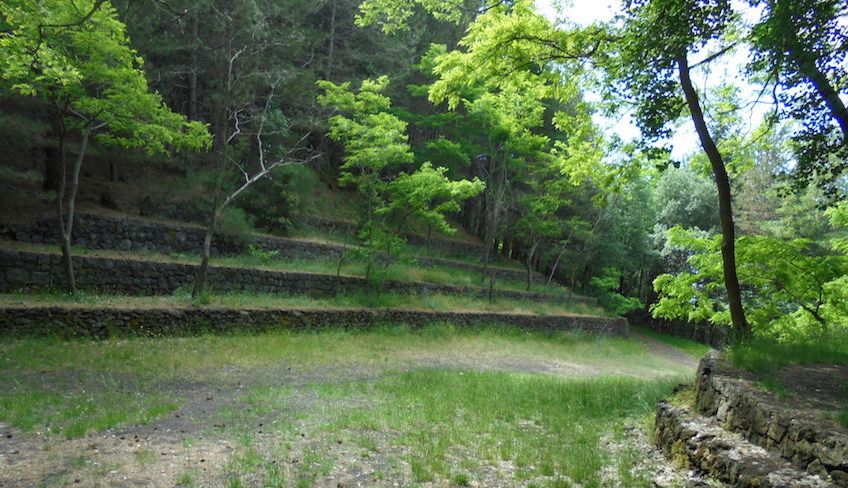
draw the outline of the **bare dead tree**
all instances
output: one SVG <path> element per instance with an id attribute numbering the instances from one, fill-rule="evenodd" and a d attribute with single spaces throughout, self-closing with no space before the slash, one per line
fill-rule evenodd
<path id="1" fill-rule="evenodd" d="M 243 129 L 246 123 L 253 121 L 245 109 L 231 109 L 228 119 L 232 122 L 232 131 L 226 138 L 224 147 L 218 151 L 219 167 L 211 214 L 204 239 L 200 264 L 198 268 L 192 295 L 196 297 L 204 292 L 206 286 L 211 249 L 211 244 L 223 211 L 244 192 L 254 184 L 264 178 L 269 177 L 276 168 L 293 164 L 305 164 L 318 158 L 318 154 L 301 154 L 309 151 L 303 144 L 311 134 L 304 134 L 291 148 L 269 162 L 263 138 L 270 134 L 265 130 L 268 119 L 268 112 L 281 79 L 277 78 L 270 86 L 270 91 L 258 116 L 257 129 L 253 135 L 258 152 L 254 164 L 249 165 L 231 156 L 226 149 L 240 137 L 249 136 Z M 224 192 L 224 180 L 226 172 L 235 168 L 243 177 L 241 184 L 230 192 Z M 232 64 L 244 51 L 239 49 L 230 58 L 230 73 L 232 73 Z"/>

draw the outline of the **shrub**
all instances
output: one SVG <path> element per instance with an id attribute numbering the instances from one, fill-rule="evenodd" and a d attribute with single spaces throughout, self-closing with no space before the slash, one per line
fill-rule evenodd
<path id="1" fill-rule="evenodd" d="M 246 246 L 251 242 L 254 231 L 252 220 L 241 208 L 235 207 L 227 207 L 223 212 L 220 218 L 219 223 L 221 233 L 231 241 L 242 246 Z"/>
<path id="2" fill-rule="evenodd" d="M 295 173 L 286 167 L 281 167 L 276 170 L 271 177 L 257 182 L 250 191 L 245 193 L 238 202 L 238 206 L 244 210 L 253 220 L 254 225 L 264 231 L 277 234 L 284 234 L 292 228 L 298 212 L 300 197 L 292 190 Z"/>

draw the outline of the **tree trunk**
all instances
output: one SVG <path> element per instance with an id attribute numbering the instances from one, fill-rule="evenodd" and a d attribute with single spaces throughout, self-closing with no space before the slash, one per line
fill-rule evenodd
<path id="1" fill-rule="evenodd" d="M 541 239 L 535 237 L 533 243 L 528 253 L 526 261 L 526 289 L 529 293 L 532 285 L 532 265 L 535 254 L 541 240 Z"/>
<path id="2" fill-rule="evenodd" d="M 192 44 L 190 56 L 191 62 L 189 77 L 189 120 L 198 120 L 198 78 L 199 64 L 198 60 L 199 40 L 199 14 L 195 11 L 192 15 Z"/>
<path id="3" fill-rule="evenodd" d="M 207 229 L 202 250 L 202 259 L 197 271 L 194 287 L 192 293 L 192 297 L 196 298 L 204 293 L 207 281 L 208 269 L 211 252 L 211 244 L 218 222 L 220 215 L 220 210 L 215 209 L 210 224 Z"/>
<path id="4" fill-rule="evenodd" d="M 799 54 L 799 65 L 804 75 L 813 85 L 818 93 L 824 100 L 833 117 L 837 122 L 843 135 L 843 144 L 848 145 L 848 110 L 837 92 L 827 78 L 826 75 L 819 70 L 814 61 L 807 59 L 803 54 Z"/>
<path id="5" fill-rule="evenodd" d="M 119 171 L 118 164 L 114 160 L 110 160 L 109 165 L 109 176 L 110 182 L 117 182 L 120 176 Z"/>
<path id="6" fill-rule="evenodd" d="M 843 135 L 843 144 L 848 145 L 848 111 L 838 92 L 830 82 L 825 74 L 817 67 L 815 56 L 806 49 L 798 38 L 797 32 L 790 19 L 786 19 L 788 24 L 790 50 L 788 55 L 796 62 L 802 75 L 813 85 L 815 89 L 825 102 L 833 117 L 837 122 Z"/>
<path id="7" fill-rule="evenodd" d="M 335 44 L 337 8 L 337 0 L 331 0 L 332 4 L 329 31 L 327 60 L 325 68 L 324 79 L 329 81 L 332 72 Z"/>
<path id="8" fill-rule="evenodd" d="M 61 232 L 61 251 L 67 291 L 72 294 L 77 293 L 73 267 L 71 246 L 75 201 L 79 184 L 79 178 L 81 166 L 87 147 L 90 132 L 89 128 L 83 130 L 78 154 L 73 167 L 70 188 L 67 187 L 67 179 L 65 159 L 65 142 L 66 134 L 63 128 L 60 137 L 60 186 L 57 201 L 57 211 Z M 64 208 L 66 189 L 67 188 L 67 209 Z"/>
<path id="9" fill-rule="evenodd" d="M 690 77 L 690 70 L 687 58 L 685 54 L 677 59 L 678 70 L 680 80 L 695 128 L 703 148 L 711 164 L 717 186 L 720 207 L 719 212 L 723 238 L 721 248 L 723 264 L 724 280 L 733 327 L 738 337 L 748 336 L 751 328 L 747 322 L 742 304 L 740 288 L 737 274 L 735 254 L 735 233 L 732 209 L 732 199 L 729 178 L 723 159 L 707 127 L 697 94 Z"/>
<path id="10" fill-rule="evenodd" d="M 337 186 L 337 181 L 336 174 L 333 167 L 333 159 L 331 158 L 329 142 L 327 136 L 321 130 L 316 135 L 316 146 L 321 156 L 319 163 L 319 173 L 322 179 L 332 186 Z M 327 57 L 322 78 L 329 81 L 332 75 L 336 37 L 337 22 L 336 21 L 338 0 L 331 0 L 332 3 L 328 38 L 327 45 Z"/>
<path id="11" fill-rule="evenodd" d="M 554 276 L 556 272 L 557 268 L 562 256 L 563 256 L 567 249 L 568 242 L 566 242 L 558 254 L 553 265 L 547 280 L 547 284 L 550 285 Z"/>

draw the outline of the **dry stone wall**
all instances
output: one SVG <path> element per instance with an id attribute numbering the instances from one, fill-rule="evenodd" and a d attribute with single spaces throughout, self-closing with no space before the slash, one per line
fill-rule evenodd
<path id="1" fill-rule="evenodd" d="M 750 441 L 777 454 L 809 472 L 816 474 L 829 474 L 839 486 L 848 487 L 848 431 L 837 427 L 835 422 L 821 418 L 817 413 L 788 407 L 773 395 L 756 388 L 744 373 L 732 369 L 723 363 L 718 355 L 712 354 L 704 358 L 699 366 L 696 382 L 696 408 L 703 415 L 715 417 L 721 426 L 731 431 L 738 433 Z"/>
<path id="2" fill-rule="evenodd" d="M 84 256 L 74 256 L 73 260 L 77 285 L 81 288 L 95 291 L 139 295 L 164 295 L 192 285 L 197 266 L 178 262 Z M 267 293 L 292 294 L 303 294 L 320 297 L 364 289 L 366 285 L 364 278 L 351 276 L 215 266 L 209 266 L 208 279 L 211 288 L 220 291 L 233 291 L 244 290 Z M 7 250 L 0 250 L 0 292 L 7 292 L 22 288 L 59 287 L 64 283 L 60 254 Z M 391 281 L 384 283 L 384 291 L 421 294 L 444 293 L 483 299 L 489 295 L 486 288 L 410 282 Z M 493 290 L 493 297 L 546 301 L 567 300 L 567 298 L 538 293 L 507 290 Z"/>
<path id="3" fill-rule="evenodd" d="M 726 345 L 728 338 L 728 330 L 727 328 L 706 323 L 692 323 L 681 320 L 670 320 L 653 318 L 649 312 L 643 310 L 639 310 L 627 314 L 627 318 L 633 323 L 643 325 L 655 331 L 670 335 L 681 337 L 717 348 L 721 348 Z"/>
<path id="4" fill-rule="evenodd" d="M 116 217 L 82 213 L 75 217 L 73 241 L 75 245 L 92 249 L 111 249 L 127 251 L 153 251 L 167 254 L 176 253 L 197 253 L 201 249 L 205 234 L 205 229 L 197 225 L 169 223 L 145 219 Z M 264 235 L 251 236 L 251 244 L 265 250 L 277 251 L 279 258 L 292 260 L 299 259 L 337 259 L 353 247 L 340 244 Z M 521 281 L 525 280 L 525 272 L 521 270 L 494 267 L 487 270 L 481 265 L 418 255 L 415 260 L 419 265 L 447 267 L 477 273 L 491 273 L 498 280 Z M 0 232 L 0 236 L 10 240 L 42 244 L 53 244 L 57 242 L 56 222 L 47 219 L 27 227 L 7 227 Z M 248 245 L 221 234 L 213 240 L 212 251 L 214 255 L 228 255 L 245 253 Z M 538 282 L 546 278 L 542 275 L 534 272 L 534 280 Z M 478 253 L 466 250 L 459 255 L 472 256 Z M 455 241 L 445 241 L 454 246 Z"/>
<path id="5" fill-rule="evenodd" d="M 743 488 L 835 488 L 834 484 L 826 477 L 797 470 L 786 460 L 746 441 L 738 434 L 727 431 L 719 425 L 715 418 L 706 418 L 691 414 L 688 409 L 663 402 L 659 405 L 655 425 L 656 442 L 669 458 L 700 475 L 706 475 L 734 487 Z"/>
<path id="6" fill-rule="evenodd" d="M 458 326 L 492 326 L 500 324 L 538 331 L 581 331 L 585 333 L 625 336 L 630 332 L 626 319 L 583 316 L 541 316 L 518 314 L 475 312 L 452 312 L 378 309 L 271 309 L 255 310 L 215 308 L 143 308 L 137 309 L 115 308 L 59 307 L 0 307 L 0 334 L 19 335 L 58 335 L 68 337 L 107 337 L 111 335 L 180 335 L 207 332 L 248 331 L 254 332 L 277 329 L 317 329 L 333 327 L 366 328 L 381 324 L 405 324 L 411 326 L 420 326 L 435 322 L 448 322 Z"/>

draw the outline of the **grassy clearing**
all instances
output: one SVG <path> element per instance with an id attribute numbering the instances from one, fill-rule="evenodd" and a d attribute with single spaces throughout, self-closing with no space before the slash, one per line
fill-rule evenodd
<path id="1" fill-rule="evenodd" d="M 562 361 L 579 365 L 591 365 L 593 373 L 654 376 L 685 370 L 669 360 L 650 354 L 642 343 L 631 339 L 596 336 L 571 332 L 548 333 L 530 332 L 511 327 L 457 328 L 450 324 L 435 324 L 414 330 L 405 326 L 387 325 L 369 330 L 350 330 L 331 328 L 319 331 L 276 331 L 259 334 L 207 335 L 169 338 L 132 338 L 97 341 L 50 338 L 20 338 L 0 342 L 0 367 L 7 371 L 22 370 L 57 371 L 72 370 L 119 374 L 138 374 L 156 378 L 183 378 L 229 367 L 260 367 L 270 364 L 302 366 L 342 366 L 356 364 L 393 368 L 405 367 L 426 355 L 433 358 L 480 360 L 489 357 L 519 358 L 531 357 L 541 361 Z"/>
<path id="2" fill-rule="evenodd" d="M 501 298 L 492 301 L 435 293 L 427 295 L 394 293 L 370 294 L 363 292 L 353 292 L 326 298 L 313 298 L 302 295 L 290 295 L 244 292 L 210 293 L 193 300 L 187 290 L 179 290 L 172 296 L 130 296 L 79 292 L 74 296 L 64 292 L 47 290 L 30 290 L 7 294 L 0 294 L 0 306 L 48 304 L 82 305 L 104 307 L 145 307 L 210 306 L 258 309 L 265 308 L 298 308 L 311 309 L 334 308 L 392 308 L 453 311 L 480 311 L 545 315 L 577 314 L 582 315 L 609 316 L 602 308 L 578 302 L 570 302 L 564 299 L 541 302 L 526 300 Z"/>
<path id="3" fill-rule="evenodd" d="M 755 338 L 739 343 L 733 344 L 727 351 L 727 356 L 735 366 L 757 373 L 768 373 L 785 366 L 796 364 L 800 365 L 821 363 L 848 364 L 848 336 L 844 335 L 836 336 L 799 343 L 781 343 L 773 340 L 762 338 Z"/>
<path id="4" fill-rule="evenodd" d="M 657 332 L 645 326 L 630 326 L 636 331 L 644 335 L 681 350 L 692 356 L 693 358 L 698 359 L 704 357 L 711 348 L 710 346 L 680 337 Z"/>
<path id="5" fill-rule="evenodd" d="M 424 266 L 417 263 L 413 257 L 406 261 L 393 262 L 385 271 L 385 280 L 424 282 L 465 286 L 489 286 L 489 280 L 484 274 L 445 266 L 428 265 Z M 215 257 L 212 261 L 215 265 L 238 267 L 256 267 L 292 271 L 302 271 L 335 274 L 339 271 L 339 261 L 330 259 L 294 260 L 264 259 L 249 255 Z M 367 263 L 354 260 L 345 260 L 340 270 L 344 275 L 365 276 Z M 531 284 L 530 291 L 565 295 L 567 290 L 555 284 L 536 283 Z M 524 291 L 528 289 L 526 283 L 521 280 L 508 280 L 498 279 L 494 288 Z M 192 256 L 186 259 L 191 262 L 198 262 L 199 258 Z M 181 260 L 185 256 L 179 256 Z"/>
<path id="6" fill-rule="evenodd" d="M 25 430 L 77 437 L 110 428 L 150 422 L 192 400 L 203 412 L 192 429 L 167 443 L 180 449 L 175 457 L 159 457 L 157 448 L 145 446 L 129 451 L 124 462 L 134 472 L 160 473 L 171 460 L 190 458 L 190 452 L 226 441 L 233 447 L 219 463 L 175 467 L 170 484 L 205 487 L 226 480 L 227 486 L 313 486 L 348 473 L 368 473 L 368 484 L 418 485 L 432 480 L 437 484 L 557 487 L 562 486 L 649 486 L 648 481 L 630 471 L 640 456 L 632 448 L 612 453 L 603 440 L 619 435 L 622 425 L 641 422 L 655 406 L 691 370 L 668 358 L 657 356 L 638 340 L 565 333 L 531 333 L 511 328 L 459 329 L 443 323 L 420 329 L 392 326 L 366 331 L 277 332 L 255 335 L 205 335 L 196 337 L 95 341 L 24 338 L 0 340 L 0 420 Z M 80 477 L 98 463 L 84 461 L 73 476 Z M 47 473 L 56 468 L 43 460 L 34 463 Z M 203 400 L 208 392 L 215 392 L 217 408 Z M 121 476 L 127 473 L 119 466 L 109 470 Z M 194 469 L 202 466 L 213 468 L 213 472 Z M 61 466 L 77 465 L 60 459 Z"/>

